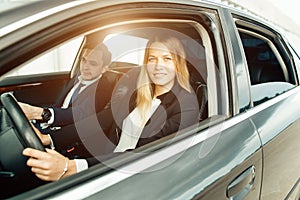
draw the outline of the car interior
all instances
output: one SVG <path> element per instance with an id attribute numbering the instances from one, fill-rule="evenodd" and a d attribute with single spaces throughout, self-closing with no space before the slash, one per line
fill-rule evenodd
<path id="1" fill-rule="evenodd" d="M 160 22 L 139 23 L 121 26 L 123 27 L 118 26 L 116 29 L 121 29 L 123 32 L 116 32 L 115 28 L 103 31 L 103 30 L 87 35 L 85 39 L 85 43 L 92 43 L 96 45 L 102 42 L 107 45 L 114 56 L 114 51 L 120 51 L 115 54 L 115 60 L 113 59 L 109 69 L 112 72 L 118 73 L 121 76 L 125 74 L 129 71 L 135 68 L 139 68 L 142 64 L 142 60 L 138 62 L 130 62 L 130 60 L 122 61 L 122 57 L 128 56 L 125 54 L 142 54 L 144 53 L 139 51 L 146 46 L 136 46 L 134 50 L 132 50 L 120 47 L 121 51 L 114 46 L 126 35 L 131 42 L 142 39 L 146 41 L 149 38 L 153 36 L 153 33 L 172 34 L 180 38 L 185 48 L 187 64 L 190 74 L 190 84 L 197 96 L 199 103 L 200 113 L 199 119 L 203 120 L 208 117 L 208 105 L 207 82 L 207 68 L 205 50 L 201 37 L 197 29 L 192 24 L 190 25 L 180 22 L 171 22 L 168 20 L 163 24 L 161 19 Z M 79 58 L 78 56 L 72 70 L 72 74 L 77 74 L 79 69 Z M 110 36 L 109 32 L 113 32 L 112 36 Z M 130 84 L 136 84 L 135 82 Z"/>
<path id="2" fill-rule="evenodd" d="M 272 40 L 245 29 L 240 29 L 239 32 L 243 45 L 248 65 L 248 68 L 250 76 L 252 94 L 253 98 L 253 102 L 254 106 L 258 105 L 294 87 L 295 82 L 294 84 L 293 80 L 290 80 L 288 68 L 278 52 L 277 51 Z"/>
<path id="3" fill-rule="evenodd" d="M 249 66 L 251 82 L 253 85 L 266 82 L 277 81 L 286 81 L 287 76 L 285 76 L 282 68 L 275 55 L 268 44 L 264 40 L 254 37 L 249 34 L 244 33 L 240 33 L 245 48 L 245 52 Z"/>

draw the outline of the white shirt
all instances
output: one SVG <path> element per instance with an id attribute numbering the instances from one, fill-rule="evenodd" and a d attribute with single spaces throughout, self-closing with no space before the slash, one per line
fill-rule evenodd
<path id="1" fill-rule="evenodd" d="M 102 73 L 100 76 L 95 79 L 91 80 L 83 80 L 81 75 L 78 77 L 78 81 L 69 92 L 66 97 L 61 108 L 68 108 L 69 105 L 71 101 L 72 96 L 76 89 L 79 85 L 81 83 L 85 85 L 80 89 L 79 93 L 80 93 L 86 88 L 90 85 L 99 80 L 102 76 Z M 77 172 L 83 171 L 84 170 L 88 168 L 88 164 L 86 160 L 82 159 L 74 159 L 76 164 Z M 54 110 L 51 108 L 49 108 L 50 111 L 52 115 L 50 119 L 46 124 L 49 126 L 50 125 L 54 122 Z M 52 149 L 55 149 L 55 146 L 50 135 L 48 135 L 50 138 L 51 143 L 50 145 Z"/>
<path id="2" fill-rule="evenodd" d="M 135 149 L 141 134 L 145 125 L 146 124 L 142 122 L 142 119 L 140 111 L 136 107 L 123 121 L 122 128 L 122 132 L 119 143 L 114 151 L 115 152 L 123 152 L 127 150 L 128 149 Z M 152 101 L 152 104 L 149 110 L 146 114 L 145 123 L 150 118 L 156 109 L 157 109 L 161 102 L 159 99 L 154 98 Z"/>
<path id="3" fill-rule="evenodd" d="M 67 96 L 66 96 L 62 106 L 60 107 L 64 109 L 69 107 L 69 104 L 70 106 L 72 96 L 76 89 L 79 85 L 80 83 L 84 84 L 84 87 L 83 85 L 78 93 L 80 93 L 86 88 L 90 85 L 99 80 L 102 76 L 102 74 L 100 74 L 100 76 L 92 80 L 83 80 L 81 74 L 78 78 L 78 81 L 72 88 L 68 93 Z M 49 109 L 51 113 L 51 117 L 49 121 L 45 123 L 41 124 L 41 126 L 46 128 L 54 122 L 54 110 L 51 108 L 49 108 Z"/>

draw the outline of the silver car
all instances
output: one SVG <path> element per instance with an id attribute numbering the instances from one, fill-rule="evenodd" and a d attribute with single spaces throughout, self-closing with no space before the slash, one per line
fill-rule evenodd
<path id="1" fill-rule="evenodd" d="M 283 32 L 264 20 L 241 11 L 211 2 L 183 0 L 174 1 L 170 0 L 139 0 L 35 1 L 7 11 L 0 12 L 0 90 L 1 94 L 0 149 L 0 197 L 16 199 L 168 199 L 273 199 L 291 199 L 298 200 L 300 196 L 300 89 L 299 85 L 300 63 L 299 53 L 294 50 L 292 41 L 287 41 Z M 27 147 L 42 148 L 39 139 L 34 135 L 28 122 L 15 100 L 42 106 L 53 105 L 61 91 L 78 70 L 82 47 L 87 42 L 106 44 L 112 53 L 112 63 L 109 70 L 124 76 L 133 69 L 141 65 L 146 44 L 149 38 L 161 31 L 180 35 L 186 51 L 192 86 L 198 98 L 200 110 L 199 123 L 129 152 L 118 155 L 79 173 L 51 183 L 39 181 L 26 165 L 27 157 L 22 156 L 22 150 Z"/>

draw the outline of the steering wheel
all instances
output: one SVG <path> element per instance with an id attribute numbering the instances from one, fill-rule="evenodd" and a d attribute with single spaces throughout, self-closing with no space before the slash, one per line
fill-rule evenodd
<path id="1" fill-rule="evenodd" d="M 16 100 L 11 94 L 12 93 L 5 93 L 1 95 L 1 101 L 3 105 L 4 108 L 8 114 L 18 135 L 19 140 L 23 140 L 20 142 L 23 143 L 24 147 L 29 147 L 43 151 L 45 151 L 44 147 L 41 141 L 36 134 L 24 113 L 18 104 Z"/>
<path id="2" fill-rule="evenodd" d="M 33 129 L 27 118 L 14 97 L 11 93 L 3 93 L 0 98 L 1 99 L 2 107 L 0 111 L 0 185 L 5 186 L 1 190 L 5 193 L 0 192 L 0 197 L 6 197 L 10 195 L 14 195 L 32 188 L 42 184 L 44 183 L 33 174 L 31 170 L 26 164 L 28 157 L 23 156 L 22 152 L 25 148 L 29 147 L 43 151 L 46 151 L 41 141 Z"/>

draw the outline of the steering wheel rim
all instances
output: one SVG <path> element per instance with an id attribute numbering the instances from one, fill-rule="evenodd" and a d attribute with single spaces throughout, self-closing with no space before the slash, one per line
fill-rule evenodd
<path id="1" fill-rule="evenodd" d="M 46 151 L 42 143 L 32 127 L 29 121 L 14 97 L 11 93 L 3 93 L 0 97 L 2 104 L 0 111 L 1 118 L 0 129 L 0 182 L 1 188 L 0 193 L 0 197 L 5 199 L 44 184 L 48 182 L 43 181 L 36 176 L 26 164 L 28 157 L 22 155 L 22 152 L 25 148 L 30 147 L 42 151 Z"/>
<path id="2" fill-rule="evenodd" d="M 45 149 L 41 141 L 35 132 L 24 113 L 14 97 L 11 93 L 3 93 L 1 96 L 1 101 L 4 108 L 10 117 L 13 124 L 16 129 L 16 133 L 17 133 L 19 137 L 18 137 L 22 144 L 25 145 L 24 148 L 30 147 L 41 151 L 45 151 Z"/>

